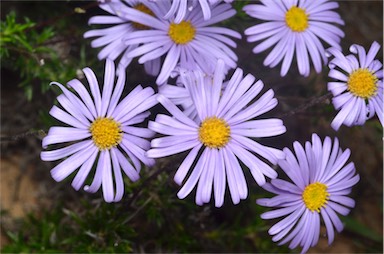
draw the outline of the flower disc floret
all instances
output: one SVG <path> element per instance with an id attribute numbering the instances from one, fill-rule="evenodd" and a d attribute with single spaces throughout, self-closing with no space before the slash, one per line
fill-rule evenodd
<path id="1" fill-rule="evenodd" d="M 347 86 L 348 84 L 348 90 L 353 94 L 356 96 L 361 97 L 367 99 L 375 95 L 376 95 L 377 89 L 377 84 L 378 80 L 377 76 L 372 73 L 372 72 L 365 68 L 360 68 L 351 73 L 348 79 Z"/>
<path id="2" fill-rule="evenodd" d="M 123 136 L 122 131 L 118 122 L 111 118 L 105 118 L 101 117 L 96 119 L 90 126 L 90 131 L 92 135 L 92 139 L 95 145 L 101 150 L 106 150 L 118 145 L 121 141 Z"/>
<path id="3" fill-rule="evenodd" d="M 287 25 L 292 31 L 297 32 L 301 32 L 305 31 L 308 27 L 308 16 L 305 11 L 304 9 L 294 6 L 291 8 L 286 12 L 285 19 Z"/>
<path id="4" fill-rule="evenodd" d="M 329 199 L 329 194 L 327 191 L 327 187 L 325 184 L 318 182 L 314 182 L 316 183 L 309 184 L 304 190 L 302 196 L 302 198 L 306 207 L 312 212 L 316 211 L 320 214 L 320 208 L 325 207 L 326 204 Z"/>
<path id="5" fill-rule="evenodd" d="M 194 39 L 196 30 L 194 26 L 192 25 L 190 21 L 183 21 L 178 24 L 174 23 L 170 23 L 168 34 L 173 41 L 177 44 L 184 44 L 188 43 Z"/>
<path id="6" fill-rule="evenodd" d="M 230 138 L 230 128 L 228 124 L 222 119 L 215 117 L 211 117 L 207 118 L 202 122 L 198 132 L 199 132 L 199 139 L 206 147 L 213 148 L 221 148 L 223 147 L 229 142 Z"/>

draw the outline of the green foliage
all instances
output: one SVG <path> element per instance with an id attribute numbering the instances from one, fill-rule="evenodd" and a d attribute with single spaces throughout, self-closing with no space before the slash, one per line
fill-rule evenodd
<path id="1" fill-rule="evenodd" d="M 96 206 L 90 203 L 84 202 L 82 208 L 84 212 L 76 212 L 70 209 L 62 208 L 59 204 L 53 211 L 47 211 L 40 217 L 31 214 L 23 223 L 20 232 L 6 232 L 13 243 L 5 246 L 2 250 L 3 253 L 67 253 L 80 252 L 95 253 L 104 252 L 108 253 L 123 252 L 132 252 L 131 242 L 125 239 L 131 238 L 134 234 L 133 230 L 125 225 L 120 223 L 121 221 L 115 220 L 115 216 L 113 206 L 103 203 Z"/>
<path id="2" fill-rule="evenodd" d="M 229 197 L 225 202 L 225 206 L 219 209 L 210 204 L 200 207 L 195 204 L 193 194 L 185 200 L 179 200 L 176 195 L 178 188 L 173 182 L 169 172 L 164 172 L 151 181 L 143 184 L 129 184 L 125 197 L 122 202 L 114 204 L 106 204 L 101 198 L 92 200 L 94 195 L 77 199 L 75 208 L 71 203 L 57 203 L 55 208 L 45 212 L 40 216 L 31 214 L 23 222 L 18 232 L 6 232 L 12 242 L 2 248 L 2 253 L 61 253 L 107 253 L 150 252 L 176 252 L 180 253 L 193 252 L 266 252 L 289 252 L 288 247 L 280 247 L 273 243 L 266 231 L 270 226 L 267 221 L 261 219 L 260 214 L 266 210 L 262 206 L 255 206 L 254 201 L 259 195 L 251 194 L 249 198 L 234 206 Z M 134 201 L 129 193 L 139 193 Z"/>
<path id="3" fill-rule="evenodd" d="M 2 68 L 7 68 L 19 73 L 20 77 L 19 85 L 24 89 L 26 96 L 30 101 L 37 86 L 42 94 L 49 89 L 49 82 L 57 80 L 64 81 L 68 81 L 76 76 L 76 72 L 79 61 L 75 61 L 67 56 L 65 50 L 67 43 L 64 39 L 57 35 L 52 26 L 45 26 L 42 28 L 38 28 L 35 23 L 26 17 L 24 18 L 24 22 L 17 22 L 17 17 L 15 12 L 11 12 L 7 15 L 5 20 L 0 22 L 0 55 Z M 79 62 L 85 64 L 84 57 Z M 80 51 L 84 51 L 84 45 Z M 84 56 L 84 53 L 79 55 Z"/>
<path id="4" fill-rule="evenodd" d="M 379 243 L 382 241 L 382 236 L 377 234 L 377 233 L 372 230 L 364 225 L 360 223 L 356 220 L 350 217 L 346 216 L 341 218 L 345 225 L 347 231 L 348 230 L 356 234 L 357 234 L 366 239 Z"/>
<path id="5" fill-rule="evenodd" d="M 34 215 L 30 214 L 22 223 L 23 231 L 13 232 L 7 232 L 7 234 L 11 240 L 13 244 L 7 245 L 2 249 L 2 252 L 11 253 L 23 253 L 42 252 L 46 253 L 61 252 L 55 246 L 57 242 L 57 230 L 61 218 L 59 214 L 55 212 L 45 214 L 42 218 L 38 218 Z"/>
<path id="6" fill-rule="evenodd" d="M 232 5 L 235 10 L 237 11 L 236 16 L 237 20 L 239 18 L 243 20 L 246 19 L 250 19 L 250 17 L 243 11 L 243 7 L 246 5 L 250 4 L 253 1 L 243 0 L 241 1 L 233 1 Z"/>
<path id="7" fill-rule="evenodd" d="M 0 57 L 9 57 L 9 50 L 7 49 L 12 49 L 12 46 L 20 45 L 20 48 L 24 48 L 27 51 L 33 51 L 33 47 L 30 44 L 26 39 L 25 32 L 28 28 L 35 26 L 35 23 L 31 22 L 28 18 L 25 18 L 25 24 L 20 24 L 16 23 L 16 16 L 15 12 L 11 12 L 11 13 L 7 15 L 6 20 L 0 23 L 0 46 L 1 44 L 0 51 Z"/>
<path id="8" fill-rule="evenodd" d="M 62 210 L 71 226 L 72 234 L 64 237 L 62 243 L 67 252 L 87 252 L 91 253 L 102 252 L 112 253 L 119 252 L 132 252 L 132 243 L 130 239 L 135 235 L 134 230 L 125 223 L 122 222 L 123 218 L 118 218 L 116 206 L 113 204 L 107 204 L 100 200 L 95 204 L 84 200 L 82 203 L 82 211 L 74 211 L 70 209 L 63 208 Z"/>

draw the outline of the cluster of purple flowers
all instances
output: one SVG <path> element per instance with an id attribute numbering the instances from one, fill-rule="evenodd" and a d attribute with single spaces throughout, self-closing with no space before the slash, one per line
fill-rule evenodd
<path id="1" fill-rule="evenodd" d="M 282 244 L 290 242 L 290 249 L 301 245 L 303 253 L 318 242 L 320 234 L 320 217 L 325 222 L 329 243 L 334 240 L 334 227 L 339 233 L 343 226 L 337 214 L 347 215 L 355 202 L 347 196 L 359 179 L 352 162 L 347 163 L 351 151 L 340 149 L 338 139 L 325 138 L 323 142 L 316 133 L 304 146 L 295 141 L 292 152 L 288 147 L 281 150 L 263 145 L 262 138 L 281 135 L 287 131 L 282 120 L 275 118 L 262 118 L 263 114 L 275 108 L 278 102 L 272 89 L 262 92 L 264 83 L 237 67 L 236 42 L 242 36 L 238 31 L 214 25 L 237 14 L 230 1 L 210 0 L 110 0 L 98 4 L 108 14 L 91 18 L 88 23 L 106 26 L 85 32 L 84 38 L 93 38 L 91 46 L 100 49 L 98 58 L 105 61 L 104 85 L 99 85 L 96 75 L 88 67 L 83 69 L 88 87 L 75 78 L 65 86 L 53 81 L 63 92 L 57 99 L 59 105 L 52 107 L 50 114 L 66 126 L 52 126 L 43 141 L 42 161 L 64 160 L 51 170 L 52 177 L 59 182 L 77 171 L 71 185 L 78 191 L 84 185 L 84 190 L 92 193 L 101 189 L 106 202 L 119 202 L 124 194 L 123 172 L 132 181 L 138 181 L 142 165 L 153 166 L 156 159 L 188 151 L 187 155 L 176 171 L 173 181 L 182 186 L 177 195 L 182 200 L 195 189 L 196 204 L 209 203 L 213 195 L 216 208 L 223 205 L 227 186 L 234 205 L 248 197 L 248 189 L 243 168 L 249 170 L 256 183 L 277 196 L 257 200 L 257 204 L 276 209 L 260 215 L 264 219 L 284 218 L 268 230 L 275 240 Z M 318 74 L 328 61 L 329 77 L 336 80 L 328 83 L 328 89 L 334 96 L 332 103 L 339 112 L 330 125 L 337 131 L 342 124 L 349 126 L 362 125 L 376 114 L 383 125 L 383 73 L 381 61 L 374 59 L 380 47 L 375 41 L 367 54 L 360 45 L 352 45 L 350 51 L 358 56 L 342 54 L 340 44 L 344 32 L 338 27 L 345 24 L 336 10 L 339 4 L 326 0 L 261 0 L 259 4 L 246 4 L 242 11 L 261 22 L 243 31 L 248 41 L 258 43 L 252 51 L 256 54 L 273 47 L 264 61 L 265 66 L 274 67 L 281 63 L 281 76 L 287 75 L 295 58 L 300 75 L 308 76 L 312 65 Z M 137 57 L 147 73 L 156 77 L 156 87 L 137 86 L 123 98 L 127 66 Z M 150 114 L 150 109 L 159 102 L 170 114 L 157 114 L 147 127 L 141 127 Z M 291 181 L 280 179 L 273 165 L 278 165 Z M 95 172 L 91 184 L 85 184 L 91 172 Z M 232 76 L 225 78 L 230 69 L 235 69 Z M 171 85 L 168 80 L 177 80 Z"/>

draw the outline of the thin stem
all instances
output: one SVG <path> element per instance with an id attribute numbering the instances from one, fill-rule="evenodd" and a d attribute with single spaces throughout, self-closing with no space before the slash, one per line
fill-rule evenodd
<path id="1" fill-rule="evenodd" d="M 38 29 L 42 27 L 49 26 L 55 23 L 59 20 L 66 17 L 70 16 L 77 13 L 75 9 L 63 14 L 50 20 L 49 20 L 39 23 L 35 26 L 28 28 L 24 31 L 26 31 L 34 29 Z M 81 9 L 86 10 L 95 7 L 99 5 L 100 4 L 96 1 L 88 4 L 82 7 L 81 8 Z"/>
<path id="2" fill-rule="evenodd" d="M 3 48 L 11 50 L 21 54 L 22 55 L 26 56 L 26 57 L 30 56 L 32 58 L 40 65 L 40 61 L 38 57 L 32 52 L 25 50 L 21 48 L 19 48 L 12 46 L 3 46 Z"/>
<path id="3" fill-rule="evenodd" d="M 310 107 L 323 102 L 326 100 L 331 98 L 332 96 L 333 95 L 329 92 L 319 97 L 312 98 L 309 102 L 285 113 L 277 116 L 279 118 L 286 118 L 298 113 L 304 111 Z"/>
<path id="4" fill-rule="evenodd" d="M 136 189 L 131 198 L 126 202 L 126 206 L 128 207 L 132 206 L 131 205 L 136 199 L 142 190 L 145 189 L 146 186 L 155 179 L 157 178 L 157 176 L 166 171 L 170 169 L 170 168 L 167 164 L 160 168 L 151 175 L 142 181 L 142 183 L 140 187 Z"/>
<path id="5" fill-rule="evenodd" d="M 40 139 L 41 139 L 47 135 L 46 132 L 46 131 L 39 129 L 41 130 L 37 130 L 27 131 L 27 132 L 15 135 L 9 136 L 0 137 L 0 142 L 14 142 L 18 141 L 22 139 L 28 138 L 30 136 L 34 136 Z"/>

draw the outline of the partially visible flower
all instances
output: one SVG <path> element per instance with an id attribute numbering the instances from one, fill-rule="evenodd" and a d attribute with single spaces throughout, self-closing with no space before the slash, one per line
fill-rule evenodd
<path id="1" fill-rule="evenodd" d="M 192 99 L 186 87 L 185 88 L 183 84 L 178 83 L 177 85 L 165 84 L 159 87 L 158 93 L 165 96 L 166 97 L 174 104 L 181 107 L 183 112 L 187 116 L 192 119 L 195 119 L 197 116 L 197 112 L 192 100 Z"/>
<path id="2" fill-rule="evenodd" d="M 244 174 L 239 160 L 249 168 L 255 181 L 261 186 L 266 182 L 265 177 L 273 178 L 277 176 L 276 172 L 264 161 L 260 157 L 273 164 L 284 157 L 282 151 L 262 145 L 250 138 L 259 138 L 280 135 L 287 130 L 280 119 L 253 119 L 274 108 L 277 104 L 273 91 L 269 90 L 259 98 L 255 99 L 262 89 L 264 84 L 260 81 L 255 82 L 255 78 L 249 74 L 244 77 L 242 69 L 237 69 L 228 83 L 226 88 L 222 93 L 222 88 L 225 69 L 223 61 L 219 61 L 212 79 L 205 79 L 202 71 L 186 72 L 181 74 L 182 81 L 187 89 L 196 108 L 198 117 L 193 120 L 180 110 L 168 99 L 162 95 L 158 95 L 158 100 L 168 111 L 173 117 L 162 114 L 158 114 L 155 121 L 150 121 L 148 125 L 150 129 L 167 136 L 153 139 L 151 143 L 152 148 L 147 153 L 148 157 L 159 158 L 190 150 L 188 154 L 176 172 L 174 179 L 177 184 L 181 185 L 188 174 L 191 170 L 188 178 L 178 193 L 180 199 L 185 198 L 197 184 L 196 197 L 196 204 L 201 205 L 210 201 L 212 192 L 214 192 L 215 206 L 219 207 L 223 205 L 227 180 L 233 203 L 236 204 L 247 197 L 248 191 Z"/>
<path id="3" fill-rule="evenodd" d="M 197 7 L 187 13 L 184 19 L 179 23 L 174 22 L 172 17 L 168 20 L 162 19 L 166 12 L 160 13 L 153 17 L 133 9 L 123 9 L 122 14 L 125 18 L 134 22 L 138 22 L 152 28 L 148 30 L 135 31 L 126 35 L 124 40 L 127 45 L 133 45 L 142 44 L 137 48 L 128 53 L 127 57 L 139 57 L 139 63 L 142 63 L 165 56 L 160 73 L 157 78 L 156 82 L 159 86 L 165 83 L 177 65 L 182 68 L 189 69 L 198 69 L 211 75 L 218 59 L 223 59 L 227 69 L 236 67 L 237 56 L 230 47 L 236 47 L 236 43 L 227 36 L 241 38 L 241 36 L 237 31 L 222 27 L 209 27 L 213 24 L 227 19 L 235 15 L 236 11 L 232 9 L 230 4 L 221 3 L 211 7 L 212 18 L 204 21 L 202 12 Z M 172 5 L 169 0 L 155 1 L 154 3 L 162 4 L 163 10 L 168 10 L 167 6 Z"/>
<path id="4" fill-rule="evenodd" d="M 180 79 L 180 68 L 176 68 L 176 69 L 172 75 L 177 76 L 176 85 L 169 84 L 165 84 L 158 87 L 158 93 L 163 95 L 169 99 L 170 99 L 172 103 L 176 105 L 181 107 L 184 114 L 185 114 L 190 118 L 194 120 L 198 118 L 198 115 L 194 103 L 188 90 L 185 86 L 181 78 Z M 204 82 L 201 83 L 204 85 L 208 84 L 212 85 L 213 76 L 206 73 L 203 74 Z M 223 91 L 227 85 L 227 82 L 224 82 L 222 86 Z M 181 70 L 183 73 L 186 70 Z M 225 77 L 223 75 L 223 80 Z"/>
<path id="5" fill-rule="evenodd" d="M 84 33 L 84 38 L 88 38 L 97 37 L 90 43 L 93 48 L 104 47 L 98 54 L 98 59 L 100 60 L 108 58 L 114 60 L 120 57 L 118 68 L 118 73 L 120 69 L 125 69 L 131 62 L 133 58 L 131 57 L 127 57 L 127 54 L 138 46 L 138 44 L 134 44 L 127 46 L 123 41 L 124 36 L 134 31 L 150 29 L 148 27 L 138 22 L 132 22 L 120 15 L 124 9 L 134 9 L 153 16 L 156 11 L 156 5 L 139 0 L 127 0 L 123 1 L 117 0 L 112 0 L 110 1 L 100 2 L 99 7 L 112 15 L 103 15 L 91 17 L 88 23 L 91 25 L 95 24 L 108 26 L 109 27 L 98 29 L 93 29 Z M 160 68 L 160 59 L 153 59 L 155 60 L 146 62 L 144 66 L 147 73 L 154 76 L 158 75 Z"/>
<path id="6" fill-rule="evenodd" d="M 274 1 L 270 0 L 261 0 L 262 4 L 251 4 L 244 6 L 243 10 L 252 17 L 265 21 L 260 24 L 251 27 L 245 30 L 248 42 L 262 41 L 252 51 L 256 54 L 266 50 L 274 45 L 274 47 L 264 61 L 264 65 L 272 68 L 282 62 L 281 72 L 281 76 L 285 76 L 290 68 L 294 56 L 295 54 L 299 72 L 301 75 L 308 76 L 310 72 L 310 60 L 308 54 L 317 73 L 321 72 L 323 64 L 326 64 L 325 50 L 321 40 L 333 47 L 340 48 L 340 39 L 344 36 L 344 32 L 333 24 L 344 25 L 344 21 L 340 18 L 339 14 L 331 10 L 339 7 L 336 2 L 325 0 L 318 1 L 310 0 L 291 1 L 279 0 Z"/>
<path id="7" fill-rule="evenodd" d="M 328 245 L 334 241 L 334 228 L 340 233 L 343 228 L 343 224 L 336 213 L 346 216 L 355 205 L 354 200 L 347 196 L 351 191 L 352 187 L 359 181 L 359 175 L 355 175 L 355 165 L 351 162 L 346 164 L 351 151 L 347 149 L 343 152 L 339 146 L 339 142 L 336 137 L 332 145 L 332 138 L 326 137 L 323 144 L 317 134 L 312 134 L 312 143 L 306 142 L 304 147 L 296 141 L 293 145 L 294 153 L 287 148 L 283 150 L 286 156 L 285 160 L 279 160 L 278 164 L 292 182 L 280 179 L 273 179 L 262 188 L 277 195 L 271 198 L 258 199 L 257 204 L 264 206 L 277 208 L 275 210 L 266 212 L 260 216 L 264 219 L 273 219 L 285 217 L 269 229 L 268 233 L 274 237 L 271 239 L 280 245 L 290 242 L 289 248 L 293 249 L 298 246 L 302 247 L 302 253 L 306 252 L 309 248 L 317 244 L 320 234 L 321 217 L 325 224 L 328 238 Z"/>
<path id="8" fill-rule="evenodd" d="M 149 87 L 145 88 L 138 86 L 124 98 L 120 100 L 125 83 L 125 70 L 120 71 L 116 85 L 114 87 L 115 67 L 112 60 L 106 59 L 104 86 L 101 94 L 97 79 L 92 70 L 87 67 L 83 71 L 89 83 L 90 92 L 79 80 L 73 79 L 66 84 L 77 93 L 72 92 L 57 82 L 50 83 L 58 86 L 64 92 L 56 98 L 62 107 L 53 106 L 49 113 L 67 126 L 55 126 L 50 128 L 47 136 L 43 140 L 42 145 L 45 150 L 49 145 L 58 144 L 59 149 L 41 152 L 41 159 L 45 161 L 53 161 L 66 158 L 51 170 L 52 177 L 57 181 L 61 181 L 69 176 L 78 169 L 72 183 L 74 189 L 79 190 L 87 178 L 93 167 L 96 166 L 95 174 L 91 185 L 86 185 L 83 190 L 94 193 L 102 186 L 103 195 L 106 202 L 119 202 L 124 194 L 124 184 L 121 169 L 133 181 L 138 180 L 142 162 L 148 166 L 154 165 L 154 160 L 146 157 L 145 153 L 150 147 L 150 143 L 146 138 L 152 137 L 154 133 L 150 129 L 132 126 L 135 124 L 142 123 L 149 115 L 148 109 L 157 104 L 153 89 Z"/>
<path id="9" fill-rule="evenodd" d="M 196 6 L 198 2 L 200 7 L 203 14 L 204 20 L 207 20 L 211 18 L 211 5 L 214 5 L 220 2 L 222 0 L 173 0 L 172 3 L 171 7 L 164 17 L 166 19 L 173 17 L 174 17 L 174 21 L 175 23 L 179 23 L 184 19 L 187 14 L 188 11 L 192 11 Z M 234 0 L 223 0 L 227 3 L 230 3 Z"/>
<path id="10" fill-rule="evenodd" d="M 381 46 L 377 42 L 373 42 L 368 54 L 363 47 L 355 44 L 350 47 L 351 52 L 358 55 L 358 59 L 355 55 L 350 55 L 344 56 L 341 51 L 335 48 L 331 48 L 327 50 L 329 57 L 334 56 L 329 65 L 330 69 L 329 76 L 337 81 L 328 82 L 328 90 L 331 91 L 334 97 L 332 101 L 336 110 L 340 110 L 330 125 L 336 130 L 343 124 L 349 127 L 355 125 L 364 125 L 367 119 L 372 118 L 376 113 L 382 126 L 384 126 L 383 97 L 383 72 L 382 63 L 375 58 Z"/>

